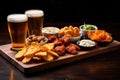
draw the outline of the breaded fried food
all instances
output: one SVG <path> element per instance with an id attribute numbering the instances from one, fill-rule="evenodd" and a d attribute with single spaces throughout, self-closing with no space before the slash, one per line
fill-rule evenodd
<path id="1" fill-rule="evenodd" d="M 63 45 L 59 45 L 61 46 L 56 46 L 54 49 L 54 51 L 60 55 L 61 56 L 65 55 L 65 46 Z"/>
<path id="2" fill-rule="evenodd" d="M 53 42 L 55 46 L 60 45 L 64 44 L 63 43 L 60 39 L 57 39 Z"/>
<path id="3" fill-rule="evenodd" d="M 50 43 L 57 39 L 57 36 L 53 35 L 52 35 L 48 37 L 48 42 Z"/>
<path id="4" fill-rule="evenodd" d="M 68 37 L 62 37 L 58 39 L 60 40 L 64 43 L 62 44 L 66 44 L 70 42 L 70 38 Z"/>
<path id="5" fill-rule="evenodd" d="M 73 46 L 67 46 L 66 49 L 66 51 L 70 53 L 71 54 L 77 54 L 77 51 L 75 47 Z"/>
<path id="6" fill-rule="evenodd" d="M 75 37 L 80 35 L 80 29 L 78 27 L 74 27 L 73 30 L 73 36 Z"/>
<path id="7" fill-rule="evenodd" d="M 71 24 L 70 26 L 66 26 L 60 29 L 59 33 L 58 31 L 58 36 L 62 36 L 73 37 L 80 36 L 80 29 L 77 27 L 73 27 Z"/>
<path id="8" fill-rule="evenodd" d="M 69 51 L 69 53 L 74 55 L 78 53 L 77 51 L 81 50 L 80 49 L 80 47 L 75 44 L 71 43 L 70 44 L 65 47 L 67 48 L 65 48 L 68 53 Z"/>
<path id="9" fill-rule="evenodd" d="M 71 37 L 74 35 L 72 30 L 65 30 L 64 32 L 65 36 Z M 70 36 L 68 36 L 68 35 L 69 35 Z"/>
<path id="10" fill-rule="evenodd" d="M 92 40 L 99 42 L 111 42 L 112 41 L 112 37 L 107 31 L 103 30 L 97 30 L 94 32 L 89 32 L 87 33 L 89 38 Z"/>
<path id="11" fill-rule="evenodd" d="M 76 48 L 76 50 L 78 50 L 79 52 L 80 48 L 78 45 L 71 43 L 70 42 L 69 46 L 72 46 Z"/>

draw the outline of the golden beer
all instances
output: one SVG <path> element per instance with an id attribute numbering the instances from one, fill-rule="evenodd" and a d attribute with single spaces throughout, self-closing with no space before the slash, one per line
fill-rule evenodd
<path id="1" fill-rule="evenodd" d="M 25 11 L 25 13 L 28 17 L 28 27 L 29 31 L 28 29 L 29 35 L 34 35 L 32 34 L 39 36 L 43 35 L 42 34 L 42 30 L 44 18 L 44 12 L 41 10 L 29 10 Z"/>
<path id="2" fill-rule="evenodd" d="M 26 15 L 22 14 L 10 14 L 12 15 L 8 15 L 7 19 L 8 23 L 8 29 L 10 36 L 12 45 L 12 49 L 15 50 L 20 50 L 25 46 L 26 42 L 25 43 L 28 28 L 28 19 Z"/>

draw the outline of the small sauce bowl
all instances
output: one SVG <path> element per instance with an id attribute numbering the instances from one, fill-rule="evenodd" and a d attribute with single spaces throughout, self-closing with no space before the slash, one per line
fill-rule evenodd
<path id="1" fill-rule="evenodd" d="M 91 31 L 94 32 L 96 31 L 94 30 L 98 30 L 98 27 L 96 25 L 88 24 L 84 24 L 86 25 L 82 25 L 79 27 L 82 34 L 83 39 L 84 38 L 88 38 L 87 32 Z"/>
<path id="2" fill-rule="evenodd" d="M 77 45 L 80 46 L 81 49 L 86 50 L 90 50 L 96 47 L 97 43 L 96 42 L 89 39 L 83 39 L 78 41 L 77 40 Z"/>
<path id="3" fill-rule="evenodd" d="M 56 35 L 57 36 L 60 29 L 56 27 L 43 27 L 42 30 L 43 35 L 47 37 L 51 35 Z"/>

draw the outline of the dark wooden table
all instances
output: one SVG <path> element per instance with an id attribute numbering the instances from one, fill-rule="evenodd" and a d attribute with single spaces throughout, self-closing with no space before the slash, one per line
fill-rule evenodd
<path id="1" fill-rule="evenodd" d="M 5 59 L 1 56 L 0 57 L 0 80 L 120 80 L 120 50 L 116 50 L 114 51 L 102 54 L 87 58 L 70 63 L 69 63 L 55 67 L 41 71 L 31 74 L 29 74 L 27 75 L 21 72 Z M 111 33 L 115 40 L 116 40 L 120 41 L 120 23 L 91 23 L 97 25 L 99 29 L 104 29 Z M 2 45 L 10 43 L 10 38 L 8 32 L 6 23 L 0 23 L 0 38 L 0 45 Z M 60 28 L 66 26 L 72 25 L 75 26 L 79 26 L 83 23 L 45 23 L 44 26 L 56 26 Z"/>

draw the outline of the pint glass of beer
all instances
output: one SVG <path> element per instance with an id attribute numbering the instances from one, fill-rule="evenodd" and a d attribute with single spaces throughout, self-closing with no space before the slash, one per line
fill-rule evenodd
<path id="1" fill-rule="evenodd" d="M 44 18 L 44 14 L 43 10 L 37 10 L 31 9 L 33 10 L 26 10 L 25 13 L 27 15 L 28 19 L 28 34 L 31 35 L 41 36 L 42 34 L 42 30 Z"/>
<path id="2" fill-rule="evenodd" d="M 25 42 L 27 34 L 28 26 L 28 17 L 24 14 L 11 14 L 7 16 L 8 30 L 10 35 L 12 47 L 11 49 L 14 50 L 18 50 L 16 51 L 20 50 L 25 46 L 26 42 Z"/>

